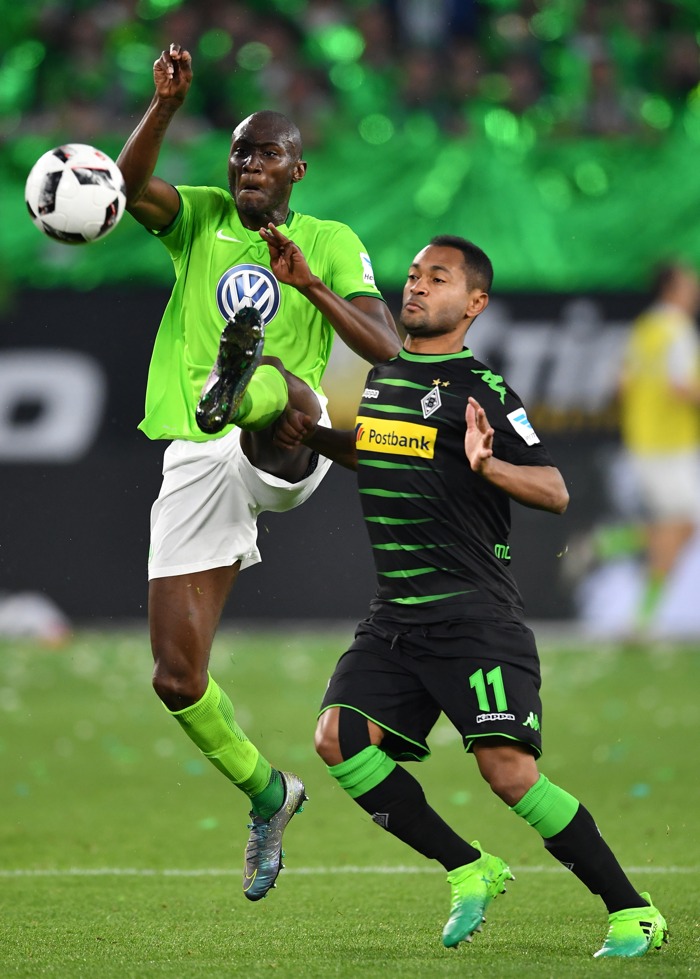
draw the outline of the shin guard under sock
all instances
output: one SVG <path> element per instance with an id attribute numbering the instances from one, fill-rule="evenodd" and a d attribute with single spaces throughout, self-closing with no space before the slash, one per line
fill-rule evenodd
<path id="1" fill-rule="evenodd" d="M 571 795 L 552 783 L 543 775 L 513 809 L 542 835 L 545 848 L 561 863 L 573 872 L 592 893 L 601 896 L 609 913 L 628 908 L 643 907 L 646 903 L 634 889 L 612 852 L 602 837 L 590 813 Z"/>
<path id="2" fill-rule="evenodd" d="M 328 767 L 329 772 L 349 794 L 378 824 L 418 852 L 441 863 L 448 872 L 473 861 L 481 856 L 480 852 L 457 835 L 428 804 L 420 783 L 376 746 L 370 746 L 338 765 Z"/>
<path id="3" fill-rule="evenodd" d="M 175 718 L 188 736 L 211 762 L 249 797 L 261 794 L 270 784 L 272 771 L 269 763 L 249 740 L 234 719 L 234 710 L 230 700 L 210 675 L 208 685 L 201 699 L 185 709 L 169 713 Z"/>

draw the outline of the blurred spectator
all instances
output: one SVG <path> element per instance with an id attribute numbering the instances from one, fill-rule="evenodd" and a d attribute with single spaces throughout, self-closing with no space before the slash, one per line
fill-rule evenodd
<path id="1" fill-rule="evenodd" d="M 614 136 L 632 133 L 639 128 L 632 106 L 632 94 L 620 85 L 616 65 L 605 55 L 601 54 L 593 60 L 590 66 L 589 85 L 581 121 L 581 132 L 595 135 Z"/>
<path id="2" fill-rule="evenodd" d="M 23 132 L 70 132 L 72 138 L 97 140 L 99 131 L 130 128 L 130 116 L 144 100 L 143 76 L 131 66 L 142 64 L 144 47 L 155 55 L 176 35 L 197 52 L 199 81 L 181 136 L 184 140 L 208 127 L 229 129 L 235 120 L 263 104 L 294 114 L 310 144 L 331 137 L 329 124 L 352 125 L 371 112 L 399 120 L 422 108 L 448 133 L 461 133 L 483 117 L 474 103 L 500 104 L 518 115 L 540 108 L 544 117 L 556 103 L 556 116 L 563 121 L 554 131 L 610 136 L 641 131 L 643 101 L 653 95 L 668 101 L 668 125 L 682 114 L 700 82 L 698 47 L 699 12 L 691 4 L 661 0 L 588 0 L 574 4 L 545 4 L 536 0 L 298 0 L 201 0 L 197 3 L 150 0 L 38 0 L 32 5 L 15 5 L 7 26 L 0 92 L 0 110 L 21 112 Z M 429 51 L 439 60 L 438 78 Z"/>
<path id="3" fill-rule="evenodd" d="M 640 627 L 648 624 L 662 594 L 665 582 L 695 530 L 700 516 L 698 489 L 700 482 L 700 343 L 694 318 L 700 308 L 700 279 L 694 269 L 677 262 L 662 267 L 657 274 L 652 305 L 638 317 L 632 325 L 621 378 L 621 434 L 637 484 L 646 519 L 646 548 L 647 582 L 639 618 Z"/>
<path id="4" fill-rule="evenodd" d="M 480 87 L 484 74 L 484 58 L 478 44 L 472 39 L 464 38 L 453 41 L 448 50 L 448 62 L 445 74 L 445 94 L 447 117 L 445 128 L 449 132 L 458 136 L 468 128 L 467 122 L 472 107 L 480 98 Z"/>
<path id="5" fill-rule="evenodd" d="M 426 112 L 439 124 L 443 123 L 449 109 L 444 95 L 442 66 L 439 56 L 431 48 L 417 48 L 408 50 L 399 62 L 399 73 L 398 96 L 400 107 L 408 113 L 415 112 Z"/>
<path id="6" fill-rule="evenodd" d="M 689 33 L 672 32 L 668 38 L 664 54 L 664 62 L 661 75 L 663 82 L 663 92 L 677 105 L 683 103 L 691 92 L 700 84 L 700 49 L 696 35 Z"/>
<path id="7" fill-rule="evenodd" d="M 523 55 L 513 55 L 508 58 L 503 67 L 503 72 L 507 86 L 507 94 L 504 101 L 505 107 L 518 116 L 522 115 L 529 109 L 535 106 L 543 96 L 543 90 L 541 73 L 537 64 L 529 58 Z"/>

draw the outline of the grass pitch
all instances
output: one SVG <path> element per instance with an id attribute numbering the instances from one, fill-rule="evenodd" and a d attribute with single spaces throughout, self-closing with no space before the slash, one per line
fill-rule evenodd
<path id="1" fill-rule="evenodd" d="M 517 878 L 489 910 L 487 924 L 471 945 L 444 950 L 439 936 L 448 912 L 449 894 L 442 872 L 375 826 L 328 777 L 312 746 L 315 713 L 329 673 L 353 633 L 350 626 L 321 634 L 292 626 L 284 632 L 225 631 L 219 634 L 211 671 L 231 695 L 242 727 L 276 766 L 296 770 L 305 779 L 311 800 L 286 831 L 287 868 L 267 900 L 252 905 L 242 896 L 240 880 L 247 819 L 246 799 L 202 759 L 152 695 L 147 631 L 81 634 L 57 651 L 25 643 L 0 642 L 0 976 L 125 979 L 296 975 L 302 977 L 471 977 L 538 979 L 619 975 L 669 977 L 694 974 L 700 967 L 700 881 L 698 739 L 700 732 L 700 648 L 626 649 L 542 643 L 545 773 L 585 802 L 637 887 L 649 891 L 670 922 L 671 943 L 661 951 L 633 961 L 591 959 L 607 931 L 603 905 L 548 856 L 536 834 L 489 793 L 451 727 L 441 720 L 432 736 L 433 759 L 413 767 L 434 807 L 465 836 L 508 860 Z"/>

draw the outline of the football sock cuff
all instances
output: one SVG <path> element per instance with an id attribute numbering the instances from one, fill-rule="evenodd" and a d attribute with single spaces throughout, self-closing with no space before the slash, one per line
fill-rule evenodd
<path id="1" fill-rule="evenodd" d="M 270 425 L 285 409 L 288 399 L 288 387 L 285 379 L 278 369 L 271 364 L 261 364 L 255 371 L 249 383 L 242 400 L 233 420 L 238 427 L 248 431 L 257 431 Z"/>
<path id="2" fill-rule="evenodd" d="M 396 762 L 387 756 L 385 752 L 377 746 L 370 745 L 352 757 L 334 766 L 327 766 L 329 774 L 338 781 L 339 785 L 354 799 L 366 793 L 386 779 L 396 766 Z"/>
<path id="3" fill-rule="evenodd" d="M 258 750 L 247 738 L 234 719 L 234 707 L 227 696 L 209 674 L 209 681 L 205 692 L 201 699 L 189 707 L 170 713 L 178 722 L 188 736 L 209 760 L 230 780 L 250 796 L 262 792 L 270 782 L 271 766 L 260 754 Z"/>
<path id="4" fill-rule="evenodd" d="M 269 820 L 283 805 L 285 792 L 284 785 L 279 771 L 269 766 L 263 759 L 259 758 L 258 763 L 264 762 L 270 774 L 267 786 L 261 791 L 254 794 L 249 791 L 253 812 L 264 819 Z M 256 770 L 253 774 L 254 777 L 258 775 L 256 764 Z M 260 771 L 259 778 L 263 777 L 264 773 Z M 243 785 L 239 786 L 246 791 Z"/>
<path id="5" fill-rule="evenodd" d="M 549 781 L 543 774 L 539 779 L 516 805 L 510 808 L 521 817 L 545 839 L 554 836 L 560 832 L 571 822 L 579 806 L 578 800 L 564 790 Z"/>

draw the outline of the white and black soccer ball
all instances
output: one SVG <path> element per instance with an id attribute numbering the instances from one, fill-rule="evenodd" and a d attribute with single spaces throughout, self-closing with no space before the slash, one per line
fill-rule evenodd
<path id="1" fill-rule="evenodd" d="M 47 236 L 61 242 L 71 244 L 84 244 L 102 238 L 115 228 L 123 215 L 126 202 L 125 186 L 121 172 L 112 159 L 97 148 L 86 144 L 70 143 L 55 148 L 42 155 L 31 169 L 25 185 L 25 200 L 32 221 Z"/>

